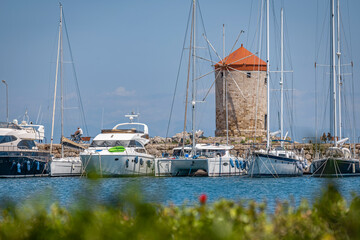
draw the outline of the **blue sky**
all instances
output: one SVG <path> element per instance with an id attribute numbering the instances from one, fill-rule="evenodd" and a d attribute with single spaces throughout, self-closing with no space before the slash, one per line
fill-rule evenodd
<path id="1" fill-rule="evenodd" d="M 165 136 L 173 92 L 179 64 L 190 5 L 190 0 L 154 1 L 137 0 L 131 1 L 80 1 L 63 0 L 63 6 L 72 50 L 90 136 L 95 136 L 102 128 L 111 128 L 117 123 L 126 121 L 124 115 L 132 111 L 137 111 L 141 113 L 140 121 L 149 124 L 150 136 Z M 10 119 L 21 119 L 27 108 L 31 120 L 35 122 L 40 109 L 40 123 L 46 125 L 46 134 L 49 139 L 54 81 L 59 14 L 59 5 L 57 1 L 41 0 L 32 1 L 20 0 L 1 0 L 0 5 L 0 77 L 9 83 L 9 97 Z M 291 56 L 291 65 L 287 64 L 288 68 L 292 67 L 295 92 L 295 124 L 297 140 L 314 135 L 314 81 L 315 77 L 314 64 L 318 40 L 328 4 L 326 0 L 282 1 L 275 0 L 273 10 L 276 16 L 272 22 L 272 68 L 278 67 L 279 34 L 273 23 L 279 24 L 280 7 L 284 6 L 286 19 L 287 51 Z M 208 38 L 222 56 L 222 24 L 226 29 L 226 54 L 228 54 L 240 30 L 245 30 L 238 43 L 237 48 L 241 43 L 252 52 L 257 52 L 258 41 L 257 37 L 259 0 L 226 0 L 221 2 L 213 0 L 201 0 L 200 6 Z M 359 65 L 360 31 L 356 24 L 360 22 L 360 1 L 351 0 L 343 1 L 344 10 L 349 12 L 349 16 L 344 14 L 344 23 L 350 22 L 352 49 L 352 59 L 354 63 L 354 79 L 358 79 L 360 75 Z M 199 108 L 197 127 L 205 131 L 206 136 L 214 136 L 215 124 L 214 90 Z M 182 67 L 173 118 L 170 128 L 170 135 L 182 130 L 183 120 L 184 92 L 186 69 Z M 65 135 L 69 136 L 81 122 L 75 119 L 76 109 L 65 110 Z M 5 98 L 5 86 L 0 84 L 0 120 L 6 121 Z M 214 79 L 213 73 L 209 78 L 199 81 L 198 94 L 204 94 Z M 55 139 L 59 139 L 59 112 L 57 112 L 56 122 Z M 65 64 L 66 79 L 71 78 L 70 64 Z M 211 66 L 207 63 L 198 63 L 203 65 L 203 72 L 211 71 Z M 68 49 L 64 48 L 64 60 L 69 61 Z M 359 83 L 355 84 L 355 94 L 359 96 Z M 69 100 L 75 92 L 66 90 Z M 277 130 L 277 124 L 275 119 L 272 129 Z M 203 29 L 199 29 L 199 40 Z M 360 115 L 358 106 L 355 114 Z"/>

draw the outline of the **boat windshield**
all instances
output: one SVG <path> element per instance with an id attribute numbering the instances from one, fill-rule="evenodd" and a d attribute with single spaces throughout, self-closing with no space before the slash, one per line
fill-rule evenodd
<path id="1" fill-rule="evenodd" d="M 192 150 L 193 149 L 184 149 L 184 151 L 181 149 L 174 149 L 173 152 L 173 156 L 176 157 L 184 156 L 183 152 L 184 153 L 185 151 L 185 154 L 190 154 Z"/>
<path id="2" fill-rule="evenodd" d="M 202 156 L 209 157 L 224 156 L 225 154 L 225 150 L 221 149 L 222 150 L 218 149 L 204 149 L 200 150 L 197 150 L 196 153 L 197 155 Z"/>
<path id="3" fill-rule="evenodd" d="M 4 136 L 0 136 L 0 144 L 2 144 L 10 142 L 17 140 L 18 139 L 14 136 L 10 135 L 6 135 Z"/>
<path id="4" fill-rule="evenodd" d="M 143 133 L 145 132 L 144 127 L 143 125 L 137 124 L 126 124 L 118 126 L 115 128 L 118 130 L 122 130 L 126 131 L 124 130 L 130 131 L 136 133 Z"/>
<path id="5" fill-rule="evenodd" d="M 117 146 L 130 147 L 139 147 L 143 148 L 142 144 L 139 142 L 135 140 L 95 140 L 91 143 L 90 147 L 113 147 Z"/>
<path id="6" fill-rule="evenodd" d="M 36 145 L 34 141 L 32 140 L 22 140 L 18 143 L 17 147 L 20 149 L 34 149 L 32 148 L 36 147 Z"/>

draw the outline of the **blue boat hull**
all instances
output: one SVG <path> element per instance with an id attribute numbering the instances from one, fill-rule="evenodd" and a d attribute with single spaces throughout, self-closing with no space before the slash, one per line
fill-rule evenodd
<path id="1" fill-rule="evenodd" d="M 249 164 L 248 175 L 251 177 L 275 177 L 273 178 L 282 177 L 297 177 L 303 175 L 303 170 L 301 164 L 299 160 L 292 159 L 276 156 L 270 154 L 254 153 L 250 159 Z"/>

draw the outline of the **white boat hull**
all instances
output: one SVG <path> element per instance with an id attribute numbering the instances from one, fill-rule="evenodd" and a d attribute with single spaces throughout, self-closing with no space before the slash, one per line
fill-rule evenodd
<path id="1" fill-rule="evenodd" d="M 220 157 L 215 158 L 208 158 L 208 176 L 214 177 L 219 176 L 238 176 L 246 174 L 246 170 L 242 169 L 244 168 L 244 160 L 240 159 L 233 158 L 227 157 Z"/>
<path id="2" fill-rule="evenodd" d="M 108 176 L 123 176 L 146 175 L 154 175 L 154 158 L 147 155 L 121 155 L 109 153 L 107 154 L 94 153 L 92 154 L 81 154 L 80 156 L 84 166 L 86 173 L 93 172 L 103 177 Z"/>
<path id="3" fill-rule="evenodd" d="M 79 157 L 66 157 L 64 158 L 56 158 L 51 161 L 50 166 L 50 176 L 55 177 L 59 177 L 64 176 L 62 177 L 69 176 L 80 176 L 83 172 L 83 168 L 82 163 Z"/>
<path id="4" fill-rule="evenodd" d="M 253 177 L 288 177 L 303 176 L 303 171 L 300 161 L 292 159 L 275 156 L 268 154 L 254 154 L 249 162 L 248 176 Z"/>
<path id="5" fill-rule="evenodd" d="M 228 157 L 218 158 L 213 158 L 201 159 L 203 158 L 196 159 L 182 158 L 178 159 L 166 158 L 155 159 L 155 176 L 208 176 L 212 177 L 221 176 L 237 176 L 245 174 L 245 170 L 241 170 L 240 165 L 235 165 L 235 161 Z"/>

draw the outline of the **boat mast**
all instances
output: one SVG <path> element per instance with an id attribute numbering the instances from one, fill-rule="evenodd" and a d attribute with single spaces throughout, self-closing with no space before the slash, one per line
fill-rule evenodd
<path id="1" fill-rule="evenodd" d="M 228 146 L 229 142 L 229 138 L 228 121 L 228 89 L 227 80 L 225 76 L 225 70 L 223 67 L 222 72 L 223 82 L 225 82 L 225 99 L 226 117 L 226 143 Z M 223 23 L 223 62 L 225 58 L 225 26 Z"/>
<path id="2" fill-rule="evenodd" d="M 62 6 L 60 3 L 60 24 L 61 22 L 60 29 L 60 37 L 61 35 L 60 42 L 60 74 L 61 92 L 61 158 L 64 158 L 64 147 L 62 143 L 63 138 L 64 136 L 64 132 L 63 128 L 64 120 L 63 115 L 64 117 L 64 107 L 63 88 L 63 42 L 62 23 Z"/>
<path id="3" fill-rule="evenodd" d="M 281 140 L 283 140 L 284 140 L 283 137 L 283 89 L 284 63 L 284 50 L 283 52 L 284 45 L 284 41 L 283 22 L 283 8 L 281 8 L 281 71 L 280 75 L 281 99 L 281 109 L 280 107 L 281 117 L 280 122 Z M 281 141 L 281 146 L 283 147 L 285 142 Z"/>
<path id="4" fill-rule="evenodd" d="M 335 10 L 334 0 L 332 0 L 331 3 L 331 30 L 332 34 L 331 49 L 331 61 L 330 65 L 332 69 L 331 79 L 333 86 L 333 94 L 332 92 L 333 98 L 333 114 L 334 120 L 333 124 L 334 128 L 334 144 L 336 148 L 337 146 L 337 113 L 336 106 L 337 102 L 336 95 L 336 75 L 335 56 L 335 14 L 334 10 Z"/>
<path id="5" fill-rule="evenodd" d="M 195 139 L 195 116 L 196 94 L 196 84 L 195 79 L 196 75 L 196 71 L 195 67 L 196 67 L 195 63 L 196 57 L 196 35 L 195 37 L 196 29 L 196 0 L 193 0 L 193 40 L 192 38 L 193 45 L 192 54 L 193 60 L 193 64 L 192 69 L 193 67 L 192 78 L 192 154 L 195 155 L 196 153 L 195 148 L 196 144 Z"/>
<path id="6" fill-rule="evenodd" d="M 267 125 L 267 150 L 271 149 L 270 148 L 270 72 L 269 68 L 270 66 L 270 62 L 269 55 L 270 57 L 269 44 L 269 0 L 267 0 L 267 6 L 266 4 L 267 10 L 266 8 L 267 14 L 266 13 L 267 18 L 266 22 L 267 26 L 266 30 L 267 40 L 267 70 L 266 74 L 267 84 Z"/>
<path id="7" fill-rule="evenodd" d="M 52 153 L 53 141 L 54 128 L 55 112 L 56 104 L 57 86 L 58 75 L 59 65 L 60 47 L 61 38 L 62 20 L 62 6 L 60 2 L 60 16 L 59 31 L 58 44 L 57 55 L 56 70 L 55 83 L 54 92 L 53 105 L 52 122 L 51 137 L 50 150 L 50 154 Z"/>
<path id="8" fill-rule="evenodd" d="M 339 116 L 339 138 L 341 141 L 342 137 L 342 121 L 341 102 L 341 85 L 342 87 L 341 78 L 341 69 L 340 58 L 341 54 L 340 43 L 340 0 L 338 0 L 337 3 L 337 50 L 338 66 L 338 92 Z"/>

